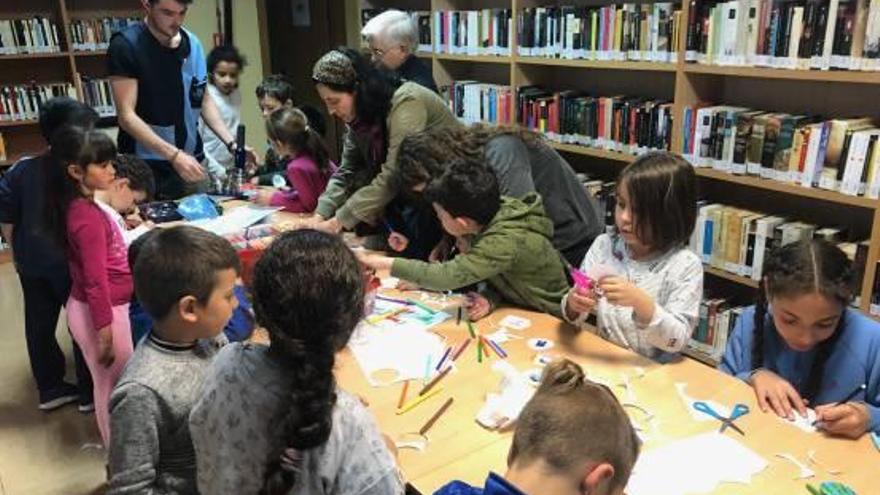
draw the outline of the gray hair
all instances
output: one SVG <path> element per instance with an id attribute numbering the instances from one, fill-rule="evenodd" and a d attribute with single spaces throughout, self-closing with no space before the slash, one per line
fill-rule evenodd
<path id="1" fill-rule="evenodd" d="M 407 53 L 413 53 L 416 51 L 418 42 L 418 34 L 416 24 L 409 14 L 399 10 L 387 10 L 369 20 L 363 28 L 360 34 L 369 42 L 377 38 L 391 43 L 401 45 Z"/>

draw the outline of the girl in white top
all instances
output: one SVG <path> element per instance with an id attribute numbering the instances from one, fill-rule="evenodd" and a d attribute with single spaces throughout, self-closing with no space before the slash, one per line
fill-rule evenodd
<path id="1" fill-rule="evenodd" d="M 235 46 L 222 45 L 215 48 L 208 54 L 207 65 L 209 76 L 208 92 L 214 101 L 217 108 L 227 129 L 234 133 L 241 122 L 241 94 L 238 88 L 240 75 L 246 62 Z M 203 143 L 207 169 L 211 176 L 221 180 L 225 179 L 228 170 L 234 166 L 234 158 L 228 147 L 204 122 L 200 121 L 199 128 Z"/>
<path id="2" fill-rule="evenodd" d="M 675 154 L 658 152 L 644 155 L 625 168 L 620 174 L 616 193 L 615 228 L 613 232 L 599 236 L 588 251 L 581 266 L 581 271 L 595 280 L 593 288 L 574 287 L 562 300 L 563 313 L 568 321 L 582 325 L 592 310 L 597 312 L 599 336 L 658 361 L 666 361 L 684 348 L 697 324 L 703 284 L 703 270 L 701 260 L 686 247 L 696 220 L 695 175 L 692 166 Z"/>

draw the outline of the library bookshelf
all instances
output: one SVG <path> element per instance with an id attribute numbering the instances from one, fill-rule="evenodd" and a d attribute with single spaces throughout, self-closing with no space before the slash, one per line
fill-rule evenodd
<path id="1" fill-rule="evenodd" d="M 672 2 L 682 12 L 675 42 L 674 58 L 670 62 L 610 61 L 524 56 L 519 54 L 517 40 L 519 13 L 525 8 L 574 5 L 595 7 L 626 3 L 601 0 L 360 0 L 358 9 L 390 8 L 431 13 L 433 38 L 434 12 L 499 8 L 511 10 L 510 55 L 492 56 L 475 56 L 420 52 L 422 59 L 431 63 L 437 86 L 446 86 L 454 81 L 469 80 L 509 86 L 515 91 L 524 86 L 541 85 L 552 91 L 579 90 L 601 95 L 625 94 L 673 102 L 672 151 L 681 152 L 684 139 L 682 125 L 685 107 L 704 102 L 722 105 L 733 105 L 779 112 L 819 114 L 826 118 L 865 116 L 880 120 L 880 72 L 824 70 L 804 70 L 741 66 L 710 65 L 685 62 L 685 49 L 690 2 Z M 701 197 L 711 202 L 718 202 L 823 225 L 841 225 L 855 238 L 870 240 L 860 291 L 860 309 L 869 312 L 877 262 L 880 257 L 880 200 L 743 175 L 735 175 L 710 168 L 695 168 L 700 184 Z M 576 170 L 612 178 L 634 155 L 571 144 L 552 142 L 553 146 L 567 157 Z M 720 284 L 740 293 L 755 291 L 757 281 L 706 265 L 706 286 Z M 695 353 L 694 358 L 714 365 L 712 357 Z"/>

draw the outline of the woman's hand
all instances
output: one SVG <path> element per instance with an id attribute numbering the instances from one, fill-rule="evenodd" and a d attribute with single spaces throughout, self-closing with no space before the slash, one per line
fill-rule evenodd
<path id="1" fill-rule="evenodd" d="M 387 241 L 390 248 L 396 252 L 403 252 L 407 248 L 409 243 L 409 239 L 404 235 L 398 232 L 391 232 L 389 236 Z"/>
<path id="2" fill-rule="evenodd" d="M 112 329 L 110 325 L 98 330 L 98 362 L 105 367 L 109 368 L 113 363 L 115 359 L 113 344 L 113 338 Z"/>
<path id="3" fill-rule="evenodd" d="M 334 217 L 327 220 L 319 221 L 312 226 L 315 230 L 319 230 L 327 233 L 334 234 L 339 234 L 342 230 L 342 224 L 338 221 L 336 217 Z"/>
<path id="4" fill-rule="evenodd" d="M 377 254 L 370 253 L 360 250 L 355 250 L 354 252 L 359 261 L 364 265 L 378 271 L 379 270 L 389 270 L 393 262 L 393 258 Z"/>
<path id="5" fill-rule="evenodd" d="M 857 439 L 863 435 L 868 429 L 871 420 L 870 415 L 864 403 L 856 402 L 849 402 L 839 405 L 829 404 L 816 407 L 816 418 L 821 428 L 830 434 L 844 437 L 852 439 Z"/>
<path id="6" fill-rule="evenodd" d="M 583 288 L 574 288 L 569 291 L 566 301 L 565 311 L 569 320 L 576 320 L 580 315 L 592 311 L 596 304 L 596 300 L 594 299 L 591 291 Z"/>
<path id="7" fill-rule="evenodd" d="M 752 374 L 750 381 L 754 389 L 760 409 L 766 413 L 770 408 L 779 416 L 793 421 L 792 409 L 796 410 L 803 418 L 807 416 L 807 401 L 802 398 L 794 387 L 782 377 L 768 370 L 760 369 Z"/>
<path id="8" fill-rule="evenodd" d="M 491 312 L 491 304 L 485 297 L 475 292 L 468 292 L 465 296 L 464 306 L 471 321 L 476 321 L 485 317 Z"/>

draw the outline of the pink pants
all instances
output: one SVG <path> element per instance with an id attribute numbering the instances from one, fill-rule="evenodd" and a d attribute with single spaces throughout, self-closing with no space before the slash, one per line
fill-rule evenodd
<path id="1" fill-rule="evenodd" d="M 101 436 L 105 446 L 109 446 L 110 434 L 109 401 L 112 391 L 133 351 L 128 304 L 113 306 L 113 320 L 111 324 L 114 354 L 115 359 L 110 366 L 106 367 L 98 362 L 99 351 L 98 346 L 98 332 L 93 323 L 88 305 L 70 296 L 66 305 L 68 323 L 72 336 L 80 347 L 93 379 L 94 402 L 96 419 Z"/>

